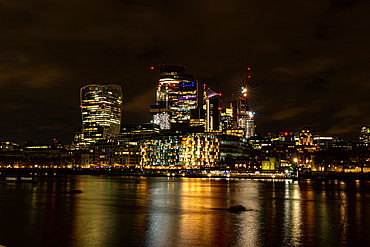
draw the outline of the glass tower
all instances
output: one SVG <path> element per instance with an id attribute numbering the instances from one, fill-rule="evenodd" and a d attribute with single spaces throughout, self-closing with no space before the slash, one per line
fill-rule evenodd
<path id="1" fill-rule="evenodd" d="M 156 104 L 150 106 L 150 110 L 153 116 L 153 122 L 161 127 L 161 129 L 171 129 L 171 124 L 180 123 L 189 123 L 191 116 L 191 110 L 198 108 L 198 83 L 194 79 L 193 75 L 187 74 L 185 72 L 185 66 L 175 65 L 168 65 L 164 64 L 160 66 L 160 74 L 156 95 Z"/>
<path id="2" fill-rule="evenodd" d="M 89 142 L 95 142 L 97 141 L 119 133 L 120 129 L 121 117 L 123 98 L 122 90 L 120 86 L 116 84 L 102 83 L 97 83 L 84 86 L 80 90 L 82 120 L 83 136 L 84 141 Z"/>
<path id="3" fill-rule="evenodd" d="M 255 113 L 249 109 L 248 103 L 246 98 L 239 97 L 233 100 L 233 102 L 232 107 L 233 105 L 233 111 L 234 129 L 240 129 L 244 130 L 244 137 L 248 139 L 254 136 L 255 132 L 254 115 Z"/>

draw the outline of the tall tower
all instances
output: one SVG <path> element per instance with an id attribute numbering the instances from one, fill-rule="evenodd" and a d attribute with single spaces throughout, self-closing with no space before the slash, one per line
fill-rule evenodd
<path id="1" fill-rule="evenodd" d="M 248 68 L 247 78 L 245 83 L 244 84 L 241 88 L 241 95 L 233 100 L 233 127 L 237 129 L 243 129 L 245 138 L 249 138 L 253 136 L 254 136 L 255 132 L 254 113 L 255 114 L 251 108 L 248 101 L 248 87 L 250 75 L 249 74 L 250 68 Z"/>
<path id="2" fill-rule="evenodd" d="M 120 129 L 123 98 L 122 90 L 120 86 L 116 84 L 102 83 L 97 83 L 84 86 L 80 90 L 82 121 L 82 127 L 83 137 L 86 142 L 95 142 L 101 139 L 105 139 L 109 136 L 119 134 Z"/>
<path id="3" fill-rule="evenodd" d="M 168 65 L 164 64 L 160 66 L 160 75 L 158 79 L 158 85 L 156 93 L 156 104 L 150 106 L 150 111 L 153 116 L 153 122 L 159 125 L 161 129 L 170 129 L 172 124 L 189 124 L 191 116 L 191 110 L 197 109 L 198 105 L 198 98 L 199 93 L 198 88 L 198 82 L 194 80 L 194 76 L 185 73 L 185 66 L 177 65 Z"/>
<path id="4" fill-rule="evenodd" d="M 221 93 L 218 93 L 208 87 L 204 84 L 204 105 L 203 107 L 205 111 L 205 130 L 206 132 L 215 131 L 219 131 L 220 125 L 221 100 Z"/>

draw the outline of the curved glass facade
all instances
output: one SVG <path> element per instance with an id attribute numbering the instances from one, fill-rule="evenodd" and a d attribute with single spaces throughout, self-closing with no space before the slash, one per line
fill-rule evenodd
<path id="1" fill-rule="evenodd" d="M 120 129 L 121 117 L 123 98 L 122 90 L 120 86 L 116 84 L 107 84 L 99 83 L 97 84 L 92 84 L 84 86 L 80 89 L 81 109 L 82 119 L 83 135 L 84 141 L 91 142 L 95 142 L 97 141 L 119 133 Z"/>

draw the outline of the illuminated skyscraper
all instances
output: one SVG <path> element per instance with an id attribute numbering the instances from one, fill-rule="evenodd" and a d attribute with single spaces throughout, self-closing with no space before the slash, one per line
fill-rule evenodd
<path id="1" fill-rule="evenodd" d="M 248 68 L 247 73 L 246 81 L 245 82 L 241 88 L 241 95 L 235 99 L 233 101 L 233 125 L 234 129 L 244 130 L 244 137 L 246 138 L 250 138 L 255 135 L 255 129 L 254 116 L 255 114 L 253 110 L 250 106 L 250 103 L 248 98 L 249 90 L 249 80 L 251 76 L 249 74 L 250 68 Z"/>
<path id="2" fill-rule="evenodd" d="M 189 124 L 191 116 L 191 110 L 197 109 L 199 102 L 198 82 L 194 80 L 193 75 L 187 74 L 185 72 L 185 66 L 175 65 L 168 65 L 164 64 L 160 66 L 160 75 L 158 79 L 158 85 L 156 93 L 156 104 L 150 106 L 150 111 L 153 115 L 153 123 L 159 125 L 161 129 L 170 129 L 172 124 Z"/>
<path id="3" fill-rule="evenodd" d="M 233 100 L 233 125 L 234 129 L 240 129 L 244 130 L 245 138 L 249 138 L 255 135 L 255 131 L 254 116 L 254 112 L 249 109 L 248 103 L 246 98 L 245 98 L 240 97 Z"/>
<path id="4" fill-rule="evenodd" d="M 205 111 L 205 131 L 207 132 L 218 131 L 220 127 L 220 123 L 221 101 L 221 93 L 218 93 L 208 87 L 204 84 L 204 104 L 203 108 Z"/>
<path id="5" fill-rule="evenodd" d="M 80 90 L 82 120 L 83 136 L 85 142 L 95 142 L 97 141 L 119 133 L 120 129 L 122 107 L 123 99 L 122 90 L 120 86 L 116 84 L 102 83 L 97 83 L 84 86 Z"/>

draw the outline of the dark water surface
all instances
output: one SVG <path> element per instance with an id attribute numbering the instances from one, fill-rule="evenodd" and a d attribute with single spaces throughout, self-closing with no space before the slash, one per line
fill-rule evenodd
<path id="1" fill-rule="evenodd" d="M 0 245 L 11 246 L 171 246 L 370 246 L 370 182 L 354 181 L 345 183 L 338 181 L 304 181 L 300 183 L 291 181 L 271 181 L 186 178 L 154 178 L 134 177 L 78 176 L 65 175 L 41 177 L 37 185 L 27 184 L 0 183 Z M 238 204 L 244 205 L 248 210 L 240 213 L 231 213 L 225 209 Z M 81 194 L 65 193 L 71 190 L 83 190 Z"/>

